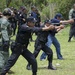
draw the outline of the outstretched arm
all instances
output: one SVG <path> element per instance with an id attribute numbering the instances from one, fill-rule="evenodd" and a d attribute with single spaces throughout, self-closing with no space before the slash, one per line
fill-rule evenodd
<path id="1" fill-rule="evenodd" d="M 47 31 L 55 29 L 55 26 L 53 25 L 48 26 L 50 27 L 44 27 L 43 26 L 42 31 Z"/>
<path id="2" fill-rule="evenodd" d="M 56 31 L 58 32 L 62 29 L 64 29 L 64 25 L 59 25 L 61 26 L 55 26 Z"/>
<path id="3" fill-rule="evenodd" d="M 61 24 L 65 24 L 74 23 L 75 19 L 69 19 L 71 20 L 60 21 Z"/>

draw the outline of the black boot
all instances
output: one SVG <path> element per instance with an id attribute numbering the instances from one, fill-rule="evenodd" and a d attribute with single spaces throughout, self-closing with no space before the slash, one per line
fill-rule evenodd
<path id="1" fill-rule="evenodd" d="M 57 70 L 55 67 L 54 68 L 51 62 L 48 67 L 48 69 L 55 70 Z"/>
<path id="2" fill-rule="evenodd" d="M 70 36 L 68 42 L 71 42 L 71 38 Z"/>
<path id="3" fill-rule="evenodd" d="M 32 75 L 37 75 L 37 73 L 33 73 Z"/>
<path id="4" fill-rule="evenodd" d="M 28 70 L 32 70 L 31 65 L 29 63 L 26 68 Z"/>

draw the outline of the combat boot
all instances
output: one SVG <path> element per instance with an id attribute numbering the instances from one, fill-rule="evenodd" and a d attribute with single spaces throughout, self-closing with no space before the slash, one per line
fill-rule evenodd
<path id="1" fill-rule="evenodd" d="M 37 73 L 33 73 L 32 75 L 37 75 Z"/>
<path id="2" fill-rule="evenodd" d="M 29 63 L 26 68 L 28 70 L 32 70 L 31 65 Z"/>
<path id="3" fill-rule="evenodd" d="M 51 62 L 48 67 L 48 69 L 55 70 L 57 70 L 52 64 Z"/>
<path id="4" fill-rule="evenodd" d="M 68 42 L 71 42 L 71 38 L 70 36 Z"/>

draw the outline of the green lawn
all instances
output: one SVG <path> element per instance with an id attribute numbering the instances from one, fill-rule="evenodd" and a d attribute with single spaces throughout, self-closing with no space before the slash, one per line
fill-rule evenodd
<path id="1" fill-rule="evenodd" d="M 64 58 L 64 60 L 57 60 L 56 52 L 54 46 L 52 45 L 51 47 L 53 51 L 54 54 L 52 55 L 54 56 L 53 59 L 53 65 L 57 67 L 57 70 L 56 71 L 50 70 L 47 69 L 48 63 L 48 61 L 47 60 L 41 61 L 40 60 L 40 56 L 42 52 L 43 51 L 40 52 L 37 58 L 38 66 L 38 70 L 37 75 L 75 75 L 75 39 L 72 40 L 72 42 L 66 42 L 68 41 L 69 27 L 68 27 L 59 32 L 56 36 L 58 39 L 61 45 L 61 52 Z M 10 69 L 16 73 L 12 74 L 10 75 L 32 75 L 32 72 L 27 70 L 26 69 L 27 62 L 21 55 L 15 65 Z M 30 43 L 28 49 L 29 47 L 29 51 L 30 49 L 32 53 L 34 49 L 34 42 L 32 42 Z M 34 40 L 36 38 L 34 34 L 33 36 Z"/>

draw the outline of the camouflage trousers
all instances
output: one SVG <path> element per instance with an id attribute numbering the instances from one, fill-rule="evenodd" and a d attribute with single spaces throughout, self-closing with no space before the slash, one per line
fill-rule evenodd
<path id="1" fill-rule="evenodd" d="M 0 72 L 6 63 L 9 57 L 9 52 L 10 51 L 6 52 L 0 50 Z"/>

